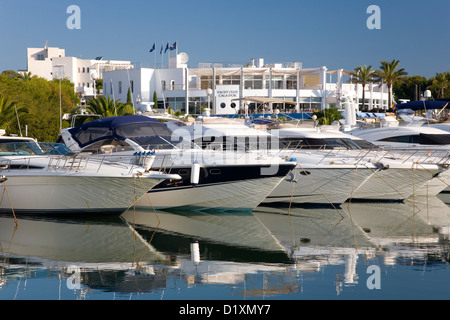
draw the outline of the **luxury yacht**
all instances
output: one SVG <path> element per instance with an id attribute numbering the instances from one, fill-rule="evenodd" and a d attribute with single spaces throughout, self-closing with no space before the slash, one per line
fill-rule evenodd
<path id="1" fill-rule="evenodd" d="M 299 127 L 295 125 L 281 124 L 270 130 L 271 133 L 277 135 L 289 148 L 320 149 L 327 153 L 327 159 L 333 162 L 333 158 L 345 156 L 356 161 L 365 161 L 379 165 L 380 169 L 372 175 L 371 179 L 353 189 L 351 198 L 356 199 L 389 200 L 403 200 L 412 195 L 426 194 L 430 195 L 440 193 L 446 186 L 442 181 L 447 173 L 445 162 L 445 156 L 441 153 L 431 155 L 422 151 L 415 154 L 407 153 L 396 148 L 387 149 L 363 138 L 362 136 L 352 135 L 342 132 L 335 126 L 324 126 L 312 128 Z"/>
<path id="2" fill-rule="evenodd" d="M 58 144 L 50 144 L 38 143 L 32 139 L 13 142 L 0 142 L 0 187 L 3 193 L 2 201 L 0 205 L 0 212 L 5 213 L 32 214 L 121 214 L 134 204 L 135 196 L 141 196 L 161 182 L 167 180 L 175 181 L 182 178 L 175 174 L 164 174 L 160 172 L 147 170 L 139 165 L 120 164 L 75 156 L 61 155 L 67 154 L 65 146 Z"/>
<path id="3" fill-rule="evenodd" d="M 185 131 L 191 140 L 202 146 L 206 150 L 242 150 L 249 154 L 270 155 L 277 155 L 287 158 L 295 159 L 296 167 L 262 203 L 293 203 L 305 205 L 340 204 L 346 201 L 352 195 L 352 190 L 363 184 L 376 172 L 380 169 L 379 164 L 337 156 L 332 159 L 327 158 L 329 152 L 324 152 L 318 148 L 312 149 L 304 149 L 287 144 L 279 135 L 266 131 L 250 127 L 244 119 L 230 119 L 210 117 L 200 117 L 193 124 L 181 127 L 178 131 Z"/>
<path id="4" fill-rule="evenodd" d="M 255 154 L 234 152 L 224 152 L 220 150 L 204 150 L 183 139 L 183 135 L 170 129 L 168 124 L 156 120 L 149 117 L 136 115 L 130 116 L 105 118 L 89 122 L 77 127 L 63 131 L 60 138 L 69 148 L 78 154 L 88 155 L 91 157 L 108 159 L 127 163 L 130 155 L 138 158 L 140 163 L 148 163 L 147 168 L 180 175 L 182 180 L 163 182 L 148 192 L 147 196 L 140 198 L 137 202 L 138 207 L 163 209 L 172 208 L 186 208 L 240 210 L 251 210 L 258 206 L 296 165 L 293 161 L 276 156 L 260 156 Z M 176 128 L 183 128 L 184 124 L 179 123 Z"/>
<path id="5" fill-rule="evenodd" d="M 431 126 L 399 125 L 397 121 L 397 125 L 392 126 L 375 128 L 355 129 L 348 133 L 354 136 L 365 139 L 383 148 L 392 154 L 394 152 L 407 162 L 413 162 L 415 167 L 419 169 L 432 163 L 436 163 L 447 169 L 450 152 L 450 133 L 444 130 Z M 434 176 L 431 180 L 424 183 L 416 190 L 416 194 L 423 195 L 435 195 L 447 188 L 450 182 L 450 172 L 446 170 L 441 173 Z"/>
<path id="6" fill-rule="evenodd" d="M 251 124 L 239 119 L 208 118 L 203 117 L 192 125 L 183 127 L 183 131 L 191 128 L 192 137 L 205 148 L 242 148 L 248 151 L 260 153 L 264 152 L 275 153 L 297 159 L 297 169 L 281 184 L 272 193 L 264 202 L 322 203 L 341 203 L 351 199 L 384 200 L 403 200 L 426 189 L 419 189 L 434 178 L 446 170 L 436 160 L 412 158 L 391 150 L 387 151 L 366 140 L 342 132 L 335 126 L 327 126 L 299 125 L 299 121 L 285 122 L 264 120 L 263 125 L 256 121 Z M 432 192 L 429 184 L 426 192 Z M 442 182 L 438 185 L 442 189 Z"/>

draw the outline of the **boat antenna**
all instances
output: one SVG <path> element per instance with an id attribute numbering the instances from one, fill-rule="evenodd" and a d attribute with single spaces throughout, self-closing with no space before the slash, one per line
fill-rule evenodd
<path id="1" fill-rule="evenodd" d="M 17 117 L 18 125 L 21 138 L 23 136 L 22 134 L 20 122 L 19 117 L 17 110 L 16 104 L 14 107 L 15 107 L 16 117 Z"/>

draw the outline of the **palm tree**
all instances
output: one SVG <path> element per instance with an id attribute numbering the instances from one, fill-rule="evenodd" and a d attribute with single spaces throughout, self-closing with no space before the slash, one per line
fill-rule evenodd
<path id="1" fill-rule="evenodd" d="M 10 102 L 9 99 L 4 97 L 5 96 L 0 95 L 0 125 L 4 127 L 7 130 L 15 130 L 15 125 L 16 121 L 20 133 L 21 129 L 20 127 L 19 114 L 28 113 L 27 109 L 23 107 L 18 107 L 15 102 Z"/>
<path id="2" fill-rule="evenodd" d="M 445 96 L 445 89 L 449 88 L 450 82 L 450 73 L 448 72 L 446 73 L 436 73 L 436 75 L 432 81 L 432 87 L 438 90 L 438 98 L 444 98 Z"/>
<path id="3" fill-rule="evenodd" d="M 380 69 L 376 72 L 378 77 L 387 84 L 388 90 L 388 100 L 390 108 L 392 107 L 392 87 L 393 83 L 397 81 L 408 73 L 402 68 L 398 70 L 399 65 L 399 61 L 395 59 L 391 61 L 381 61 Z"/>
<path id="4" fill-rule="evenodd" d="M 33 76 L 31 72 L 26 72 L 22 73 L 19 73 L 18 75 L 18 79 L 25 81 L 27 81 L 31 79 L 32 79 Z"/>
<path id="5" fill-rule="evenodd" d="M 371 68 L 373 67 L 369 66 L 363 65 L 365 66 L 358 66 L 352 74 L 353 78 L 352 81 L 356 83 L 361 83 L 363 91 L 362 92 L 362 99 L 363 101 L 362 110 L 365 110 L 365 88 L 366 84 L 367 84 L 374 81 L 375 77 L 375 71 Z"/>
<path id="6" fill-rule="evenodd" d="M 89 100 L 89 101 L 88 105 L 86 109 L 92 113 L 102 115 L 103 117 L 107 117 L 118 116 L 119 114 L 119 110 L 120 106 L 118 102 L 120 100 L 114 101 L 115 100 L 109 98 L 109 96 L 107 97 L 101 96 L 94 99 Z"/>

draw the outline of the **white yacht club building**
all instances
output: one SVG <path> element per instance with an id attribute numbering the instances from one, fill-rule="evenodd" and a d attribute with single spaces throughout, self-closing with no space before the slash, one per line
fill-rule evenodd
<path id="1" fill-rule="evenodd" d="M 343 97 L 359 97 L 360 106 L 362 106 L 362 86 L 349 83 L 350 73 L 343 70 L 328 70 L 325 66 L 314 68 L 303 68 L 301 63 L 296 62 L 288 64 L 265 64 L 263 59 L 253 60 L 245 66 L 208 63 L 200 63 L 195 69 L 187 66 L 188 59 L 185 53 L 170 56 L 169 68 L 137 68 L 104 72 L 103 79 L 104 95 L 122 102 L 126 101 L 129 88 L 136 109 L 145 111 L 151 108 L 168 108 L 188 114 L 201 114 L 204 108 L 209 107 L 212 114 L 217 114 L 262 113 L 277 110 L 290 113 L 311 112 L 341 105 Z M 365 98 L 368 109 L 389 110 L 387 86 L 373 83 L 365 86 Z M 153 104 L 155 94 L 158 101 L 158 107 Z"/>

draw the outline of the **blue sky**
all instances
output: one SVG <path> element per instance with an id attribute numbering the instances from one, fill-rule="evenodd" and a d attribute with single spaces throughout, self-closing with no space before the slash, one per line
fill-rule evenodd
<path id="1" fill-rule="evenodd" d="M 66 48 L 66 56 L 89 58 L 103 56 L 107 59 L 128 60 L 153 66 L 155 55 L 148 52 L 155 41 L 158 47 L 163 43 L 178 41 L 178 52 L 187 52 L 190 58 L 189 66 L 196 67 L 199 62 L 211 62 L 245 64 L 253 58 L 264 58 L 266 63 L 302 61 L 304 68 L 326 66 L 331 70 L 341 68 L 352 70 L 359 65 L 371 65 L 378 69 L 381 60 L 398 59 L 409 75 L 420 74 L 430 78 L 438 72 L 450 71 L 450 0 L 430 0 L 426 1 L 410 0 L 271 0 L 176 0 L 164 1 L 142 0 L 0 0 L 0 71 L 8 69 L 17 70 L 26 68 L 26 47 L 43 47 L 46 40 L 51 47 Z M 67 28 L 67 21 L 70 16 L 66 11 L 70 5 L 77 5 L 81 10 L 81 30 L 71 30 Z M 366 23 L 371 15 L 365 12 L 370 5 L 378 5 L 381 12 L 381 29 L 368 30 Z M 156 56 L 157 62 L 161 60 L 158 48 Z"/>

